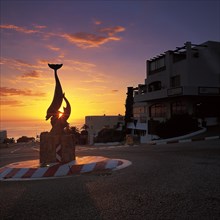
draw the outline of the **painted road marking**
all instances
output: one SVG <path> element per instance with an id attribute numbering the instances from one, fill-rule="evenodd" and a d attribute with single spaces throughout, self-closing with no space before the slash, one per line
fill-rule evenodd
<path id="1" fill-rule="evenodd" d="M 11 151 L 10 153 L 13 153 L 20 150 L 22 148 L 18 148 L 16 149 Z"/>
<path id="2" fill-rule="evenodd" d="M 9 174 L 13 169 L 14 168 L 9 168 L 5 170 L 0 174 L 0 178 L 7 176 L 8 172 Z"/>
<path id="3" fill-rule="evenodd" d="M 24 161 L 10 164 L 4 167 L 0 168 L 0 180 L 5 181 L 10 181 L 8 180 L 14 181 L 31 180 L 51 178 L 64 177 L 91 172 L 99 171 L 104 170 L 116 170 L 117 166 L 119 169 L 124 168 L 131 164 L 131 162 L 125 160 L 117 159 L 111 159 L 103 157 L 88 156 L 86 157 L 81 157 L 76 159 L 76 161 L 72 161 L 68 163 L 64 164 L 60 163 L 51 164 L 47 167 L 36 167 L 34 168 L 29 165 L 33 163 L 33 160 L 29 161 Z M 34 162 L 38 163 L 38 159 Z"/>
<path id="4" fill-rule="evenodd" d="M 28 172 L 29 169 L 27 168 L 23 168 L 19 170 L 12 178 L 20 178 L 27 172 Z"/>
<path id="5" fill-rule="evenodd" d="M 55 174 L 53 175 L 57 177 L 60 176 L 67 175 L 71 168 L 75 163 L 75 161 L 72 161 L 72 162 L 65 164 L 59 167 Z"/>
<path id="6" fill-rule="evenodd" d="M 116 167 L 118 162 L 117 160 L 109 160 L 106 165 L 105 168 L 107 169 L 111 169 Z"/>
<path id="7" fill-rule="evenodd" d="M 39 168 L 33 173 L 32 178 L 38 178 L 43 176 L 46 171 L 47 171 L 49 167 L 41 167 Z"/>
<path id="8" fill-rule="evenodd" d="M 95 162 L 93 163 L 83 165 L 81 172 L 83 173 L 84 172 L 91 172 L 94 168 L 96 164 Z"/>

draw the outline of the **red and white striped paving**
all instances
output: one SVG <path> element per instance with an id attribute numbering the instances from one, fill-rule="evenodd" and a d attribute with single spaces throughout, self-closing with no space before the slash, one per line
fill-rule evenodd
<path id="1" fill-rule="evenodd" d="M 130 161 L 119 159 L 111 159 L 102 157 L 87 156 L 89 157 L 77 157 L 75 161 L 73 161 L 64 164 L 60 163 L 56 163 L 43 167 L 39 167 L 39 160 L 32 160 L 14 163 L 5 166 L 0 169 L 0 181 L 13 180 L 32 180 L 50 178 L 62 177 L 74 175 L 79 174 L 88 173 L 96 171 L 109 170 L 116 170 L 124 168 L 132 164 Z"/>

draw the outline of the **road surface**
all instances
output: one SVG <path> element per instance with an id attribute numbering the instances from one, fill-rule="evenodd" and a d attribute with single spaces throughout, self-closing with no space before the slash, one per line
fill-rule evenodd
<path id="1" fill-rule="evenodd" d="M 220 140 L 212 140 L 187 143 L 151 146 L 153 145 L 145 145 L 125 147 L 77 147 L 76 156 L 101 156 L 113 158 L 125 159 L 131 161 L 132 165 L 124 169 L 116 171 L 101 172 L 81 175 L 65 178 L 29 181 L 5 181 L 0 182 L 0 219 L 80 219 L 85 220 L 102 219 L 106 220 L 113 219 L 142 219 L 220 219 Z M 39 153 L 34 146 L 25 146 L 21 145 L 5 149 L 0 149 L 0 167 L 13 162 L 34 159 L 38 158 Z"/>

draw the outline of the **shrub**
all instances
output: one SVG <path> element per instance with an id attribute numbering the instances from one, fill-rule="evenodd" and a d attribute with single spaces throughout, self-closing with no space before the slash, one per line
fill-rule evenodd
<path id="1" fill-rule="evenodd" d="M 14 138 L 6 138 L 6 140 L 5 138 L 3 143 L 9 144 L 10 143 L 15 143 L 15 142 Z"/>
<path id="2" fill-rule="evenodd" d="M 164 122 L 159 123 L 156 130 L 156 135 L 157 135 L 162 138 L 167 138 L 179 136 L 184 135 L 188 133 L 190 133 L 199 129 L 197 120 L 193 118 L 189 114 L 186 114 L 182 115 L 173 115 L 171 118 Z"/>
<path id="3" fill-rule="evenodd" d="M 21 136 L 23 137 L 21 137 L 17 139 L 17 143 L 28 142 L 32 142 L 36 139 L 33 137 Z"/>
<path id="4" fill-rule="evenodd" d="M 98 143 L 117 142 L 120 142 L 124 140 L 125 136 L 125 133 L 126 132 L 113 129 L 105 128 L 103 129 L 99 132 L 97 137 L 95 138 L 95 142 Z"/>

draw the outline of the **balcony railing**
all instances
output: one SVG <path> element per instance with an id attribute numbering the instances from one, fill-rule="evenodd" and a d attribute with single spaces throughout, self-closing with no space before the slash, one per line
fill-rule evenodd
<path id="1" fill-rule="evenodd" d="M 167 89 L 167 95 L 169 96 L 182 95 L 183 93 L 183 87 L 174 87 L 176 88 Z"/>
<path id="2" fill-rule="evenodd" d="M 159 90 L 146 93 L 140 94 L 134 96 L 134 101 L 137 102 L 146 101 L 160 98 L 164 98 L 167 97 L 167 89 L 163 89 Z"/>
<path id="3" fill-rule="evenodd" d="M 141 102 L 153 100 L 158 99 L 165 98 L 173 96 L 193 95 L 220 95 L 220 88 L 218 87 L 197 87 L 185 86 L 182 86 L 178 87 L 166 89 L 163 89 L 155 91 L 143 93 L 142 94 L 138 93 L 135 94 L 134 99 L 135 102 Z"/>
<path id="4" fill-rule="evenodd" d="M 142 123 L 138 122 L 135 124 L 132 122 L 131 122 L 127 124 L 127 128 L 131 129 L 142 130 L 147 130 L 148 126 L 147 125 L 147 121 L 146 123 Z"/>

